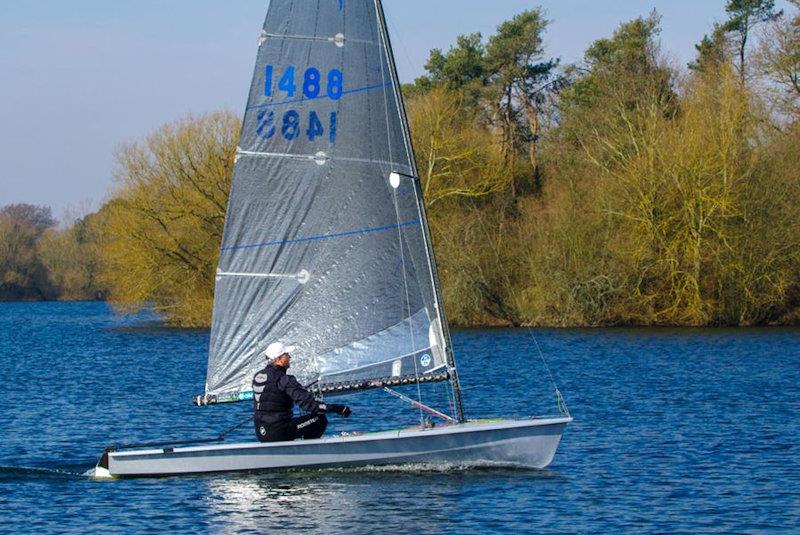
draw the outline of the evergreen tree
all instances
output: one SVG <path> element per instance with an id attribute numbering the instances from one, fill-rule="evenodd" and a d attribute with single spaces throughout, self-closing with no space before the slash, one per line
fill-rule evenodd
<path id="1" fill-rule="evenodd" d="M 775 11 L 775 0 L 729 0 L 726 6 L 726 11 L 730 17 L 723 26 L 725 30 L 736 35 L 739 61 L 739 74 L 742 85 L 746 80 L 746 53 L 749 39 L 753 30 L 757 25 L 774 20 L 781 16 L 782 11 Z"/>
<path id="2" fill-rule="evenodd" d="M 549 23 L 540 7 L 523 12 L 498 27 L 497 34 L 490 38 L 486 51 L 485 68 L 491 89 L 492 103 L 502 131 L 502 141 L 506 163 L 513 167 L 517 141 L 521 139 L 527 144 L 529 160 L 533 170 L 534 179 L 538 182 L 539 172 L 539 160 L 537 148 L 539 143 L 542 108 L 548 94 L 559 88 L 560 79 L 555 76 L 559 60 L 554 58 L 545 58 L 543 42 L 544 34 Z M 521 116 L 529 129 L 521 137 L 517 131 Z M 517 184 L 512 181 L 512 194 L 517 194 Z"/>
<path id="3" fill-rule="evenodd" d="M 697 59 L 688 64 L 689 69 L 697 72 L 718 71 L 721 66 L 729 61 L 728 52 L 728 41 L 724 26 L 719 25 L 715 25 L 714 30 L 711 35 L 705 35 L 700 43 L 695 45 L 697 53 Z"/>

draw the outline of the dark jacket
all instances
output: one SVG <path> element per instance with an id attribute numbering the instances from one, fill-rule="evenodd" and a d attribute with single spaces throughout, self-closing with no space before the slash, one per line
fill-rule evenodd
<path id="1" fill-rule="evenodd" d="M 314 414 L 323 411 L 313 394 L 307 390 L 297 381 L 295 377 L 286 373 L 286 368 L 271 364 L 255 375 L 253 382 L 255 416 L 259 421 L 268 424 L 290 420 L 293 416 L 293 405 L 297 404 L 305 413 Z"/>

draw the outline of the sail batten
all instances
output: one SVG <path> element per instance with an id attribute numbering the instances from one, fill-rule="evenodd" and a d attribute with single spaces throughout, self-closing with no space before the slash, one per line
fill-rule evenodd
<path id="1" fill-rule="evenodd" d="M 270 342 L 281 341 L 298 346 L 291 365 L 294 375 L 324 392 L 336 385 L 369 385 L 416 377 L 421 383 L 447 380 L 455 370 L 438 294 L 421 192 L 391 51 L 379 2 L 372 0 L 272 0 L 262 32 L 240 140 L 218 269 L 207 378 L 206 399 L 247 399 L 253 374 L 264 365 L 263 351 Z"/>

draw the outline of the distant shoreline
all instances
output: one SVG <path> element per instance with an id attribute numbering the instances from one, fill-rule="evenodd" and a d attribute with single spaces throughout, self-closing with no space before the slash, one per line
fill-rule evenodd
<path id="1" fill-rule="evenodd" d="M 719 330 L 732 329 L 741 330 L 767 328 L 795 328 L 800 327 L 799 323 L 781 323 L 777 322 L 745 325 L 730 325 L 718 324 L 696 325 L 666 324 L 639 324 L 633 323 L 627 324 L 591 325 L 587 324 L 533 325 L 521 325 L 517 326 L 494 323 L 464 325 L 455 323 L 450 324 L 451 329 L 466 330 L 493 330 L 516 329 L 543 329 L 564 331 L 574 329 L 608 330 L 621 329 L 652 329 L 656 330 L 673 329 L 712 329 Z M 108 299 L 8 299 L 0 298 L 0 304 L 15 304 L 26 303 L 31 304 L 62 303 L 66 304 L 73 303 L 105 303 L 112 305 Z M 163 319 L 158 321 L 165 326 L 175 329 L 188 331 L 200 329 L 209 329 L 210 325 L 199 327 L 186 327 L 171 325 L 167 320 Z M 124 316 L 127 314 L 114 314 L 120 316 Z"/>
<path id="2" fill-rule="evenodd" d="M 0 297 L 0 303 L 73 303 L 96 302 L 108 302 L 108 300 L 103 298 L 97 299 L 75 299 L 41 298 L 19 299 L 8 299 Z"/>

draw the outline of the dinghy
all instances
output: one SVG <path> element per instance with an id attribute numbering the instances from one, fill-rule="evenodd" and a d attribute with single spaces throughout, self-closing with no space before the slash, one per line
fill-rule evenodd
<path id="1" fill-rule="evenodd" d="M 258 45 L 258 53 L 238 149 L 218 268 L 205 392 L 194 400 L 198 407 L 252 401 L 252 378 L 265 364 L 264 350 L 270 342 L 294 343 L 292 372 L 321 398 L 380 388 L 445 421 L 437 427 L 422 417 L 419 428 L 271 444 L 253 443 L 227 444 L 164 444 L 148 447 L 108 447 L 93 474 L 98 477 L 132 477 L 313 467 L 331 467 L 429 462 L 440 463 L 545 467 L 551 462 L 570 416 L 557 390 L 558 417 L 520 420 L 470 421 L 464 415 L 459 378 L 443 307 L 422 194 L 381 0 L 271 0 Z M 422 404 L 421 391 L 434 382 L 447 384 L 451 416 Z M 412 385 L 419 395 L 416 401 L 393 389 Z"/>

